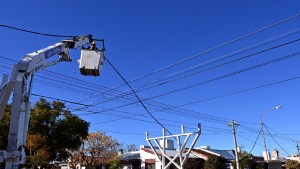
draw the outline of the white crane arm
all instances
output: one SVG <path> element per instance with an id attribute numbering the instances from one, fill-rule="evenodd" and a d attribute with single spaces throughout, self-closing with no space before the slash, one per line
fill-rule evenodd
<path id="1" fill-rule="evenodd" d="M 32 79 L 35 72 L 48 66 L 50 66 L 62 61 L 71 61 L 69 54 L 69 49 L 74 49 L 90 43 L 93 41 L 91 34 L 86 36 L 75 37 L 55 44 L 45 48 L 28 54 L 24 56 L 22 60 L 15 64 L 12 71 L 11 76 L 9 82 L 7 77 L 4 77 L 0 87 L 0 121 L 1 119 L 9 97 L 13 90 L 12 113 L 11 111 L 10 122 L 8 137 L 8 143 L 6 151 L 0 151 L 0 155 L 3 154 L 4 158 L 0 160 L 0 162 L 5 159 L 6 163 L 6 169 L 17 169 L 19 166 L 19 164 L 25 164 L 25 148 L 31 107 L 30 98 L 32 86 Z M 45 61 L 54 55 L 58 55 L 59 59 L 55 61 L 47 62 Z M 30 81 L 28 85 L 29 79 Z"/>

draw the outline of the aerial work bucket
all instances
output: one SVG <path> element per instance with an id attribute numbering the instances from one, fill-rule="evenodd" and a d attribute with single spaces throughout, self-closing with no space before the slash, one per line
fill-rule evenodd
<path id="1" fill-rule="evenodd" d="M 96 50 L 82 49 L 81 52 L 81 56 L 79 61 L 78 59 L 80 72 L 82 75 L 89 76 L 100 76 L 100 72 L 103 64 L 104 62 L 104 51 L 102 50 Z"/>

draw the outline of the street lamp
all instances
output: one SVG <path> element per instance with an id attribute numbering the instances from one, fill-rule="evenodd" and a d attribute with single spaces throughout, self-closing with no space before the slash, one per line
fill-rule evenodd
<path id="1" fill-rule="evenodd" d="M 282 107 L 283 106 L 277 106 L 261 114 L 260 117 L 261 130 L 263 135 L 264 141 L 264 145 L 267 159 L 267 163 L 269 163 L 269 154 L 267 150 L 266 139 L 265 140 L 264 130 L 264 126 L 263 128 L 264 124 L 262 121 L 262 116 L 270 112 L 278 109 Z"/>

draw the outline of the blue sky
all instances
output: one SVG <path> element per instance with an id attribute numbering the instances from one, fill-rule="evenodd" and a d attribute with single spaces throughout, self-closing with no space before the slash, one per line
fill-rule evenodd
<path id="1" fill-rule="evenodd" d="M 210 80 L 281 57 L 294 53 L 299 51 L 299 41 L 245 59 L 200 73 L 195 73 L 201 70 L 218 65 L 257 52 L 296 40 L 300 37 L 298 32 L 300 17 L 271 28 L 239 41 L 159 72 L 152 73 L 162 68 L 200 53 L 299 13 L 300 1 L 172 1 L 168 0 L 164 1 L 100 1 L 92 0 L 87 2 L 79 1 L 30 1 L 10 1 L 2 2 L 0 13 L 0 23 L 34 31 L 45 33 L 68 35 L 79 35 L 92 34 L 96 38 L 105 38 L 106 56 L 129 82 L 150 72 L 151 76 L 143 78 L 131 84 L 141 98 L 155 98 L 144 102 L 154 116 L 174 134 L 180 133 L 180 125 L 185 125 L 187 131 L 196 131 L 197 123 L 203 123 L 203 132 L 195 146 L 209 145 L 213 148 L 226 149 L 233 149 L 233 143 L 232 134 L 227 124 L 233 119 L 241 124 L 237 129 L 237 141 L 246 151 L 250 151 L 259 132 L 259 120 L 260 114 L 278 105 L 283 105 L 281 109 L 268 113 L 263 119 L 273 137 L 267 136 L 268 149 L 278 149 L 283 156 L 287 155 L 284 150 L 290 154 L 296 153 L 296 145 L 292 140 L 300 140 L 300 133 L 298 128 L 299 110 L 299 80 L 290 80 L 285 82 L 227 96 L 208 100 L 214 97 L 298 77 L 300 72 L 298 56 L 240 73 L 232 76 L 209 82 Z M 90 104 L 95 107 L 84 107 L 74 104 L 66 103 L 68 108 L 83 118 L 91 122 L 91 130 L 102 130 L 125 144 L 147 144 L 145 140 L 145 132 L 150 131 L 150 137 L 160 136 L 162 129 L 149 115 L 141 116 L 146 113 L 138 103 L 132 105 L 116 108 L 136 100 L 131 94 L 120 98 L 120 92 L 130 93 L 128 86 L 118 86 L 123 83 L 121 79 L 106 62 L 99 77 L 86 77 L 80 76 L 77 61 L 80 56 L 79 50 L 71 51 L 73 63 L 62 63 L 47 69 L 60 74 L 55 74 L 43 71 L 38 73 L 34 85 L 33 93 L 84 104 Z M 46 47 L 63 39 L 30 34 L 0 27 L 0 56 L 15 60 L 19 60 L 27 53 Z M 164 82 L 162 79 L 192 67 L 286 33 L 292 31 L 296 32 L 287 37 L 279 40 L 236 55 L 230 58 L 190 72 L 195 75 L 185 78 L 181 77 L 187 74 L 181 74 L 172 82 L 140 91 L 140 86 L 157 84 L 157 80 Z M 12 62 L 1 59 L 0 72 L 10 72 Z M 261 136 L 253 150 L 254 154 L 260 155 L 263 150 L 263 141 Z M 158 97 L 159 95 L 201 83 L 205 83 L 195 87 Z M 169 106 L 178 106 L 196 101 L 200 102 L 166 110 L 158 110 Z M 86 115 L 91 112 L 98 112 L 92 115 Z M 276 142 L 285 149 L 279 148 Z M 39 97 L 33 97 L 34 102 Z M 115 109 L 110 112 L 106 109 Z M 108 92 L 108 88 L 114 88 Z"/>

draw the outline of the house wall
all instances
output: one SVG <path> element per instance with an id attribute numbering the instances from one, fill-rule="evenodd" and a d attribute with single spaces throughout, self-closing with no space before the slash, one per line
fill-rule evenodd
<path id="1" fill-rule="evenodd" d="M 142 169 L 148 169 L 148 167 L 146 168 L 146 163 L 152 163 L 152 164 L 154 163 L 155 164 L 155 168 L 153 169 L 161 169 L 161 164 L 159 160 L 156 156 L 156 155 L 146 152 L 142 150 L 140 151 L 141 163 L 141 169 Z M 149 162 L 150 161 L 152 162 Z"/>
<path id="2" fill-rule="evenodd" d="M 282 164 L 283 166 L 282 162 L 270 162 L 269 165 L 269 169 L 283 169 L 283 167 Z"/>

